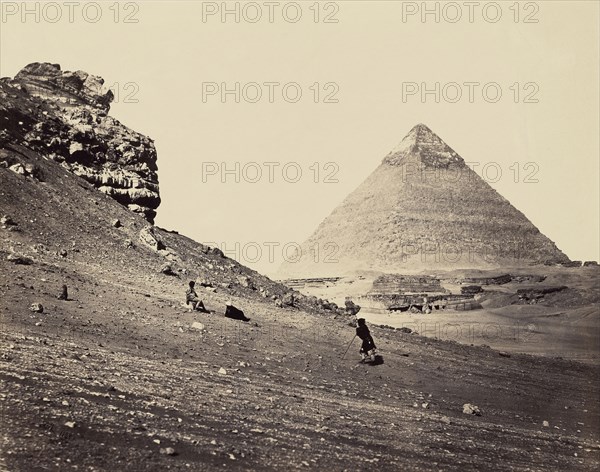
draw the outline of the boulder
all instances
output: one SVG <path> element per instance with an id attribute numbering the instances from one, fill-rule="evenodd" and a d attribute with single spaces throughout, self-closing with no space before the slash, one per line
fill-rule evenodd
<path id="1" fill-rule="evenodd" d="M 213 247 L 208 250 L 209 255 L 210 254 L 212 254 L 222 258 L 226 257 L 225 256 L 224 254 L 219 248 Z"/>
<path id="2" fill-rule="evenodd" d="M 468 403 L 467 403 L 463 405 L 463 413 L 472 415 L 481 416 L 481 411 L 479 407 L 475 405 Z"/>
<path id="3" fill-rule="evenodd" d="M 7 256 L 6 259 L 8 261 L 18 265 L 31 265 L 33 262 L 33 260 L 24 256 L 12 253 Z"/>
<path id="4" fill-rule="evenodd" d="M 355 316 L 359 312 L 361 308 L 360 305 L 355 304 L 352 300 L 346 300 L 345 303 L 345 314 L 352 316 Z"/>
<path id="5" fill-rule="evenodd" d="M 32 303 L 29 310 L 35 313 L 43 313 L 44 309 L 42 304 L 40 303 Z"/>
<path id="6" fill-rule="evenodd" d="M 18 163 L 9 167 L 9 171 L 10 170 L 19 175 L 23 175 L 24 176 L 26 175 L 26 171 L 24 166 L 22 164 Z"/>
<path id="7" fill-rule="evenodd" d="M 143 244 L 152 249 L 156 251 L 162 250 L 166 249 L 166 247 L 159 237 L 155 233 L 153 227 L 146 227 L 141 230 L 139 234 L 139 239 Z"/>
<path id="8" fill-rule="evenodd" d="M 225 317 L 238 320 L 244 321 L 246 322 L 250 320 L 251 319 L 246 317 L 243 311 L 230 304 L 229 303 L 226 307 L 225 313 Z"/>
<path id="9" fill-rule="evenodd" d="M 161 273 L 171 276 L 177 276 L 177 273 L 173 271 L 173 269 L 171 265 L 167 264 L 161 268 Z"/>
<path id="10" fill-rule="evenodd" d="M 15 226 L 18 224 L 10 217 L 11 216 L 5 215 L 0 218 L 0 224 L 4 226 Z"/>
<path id="11" fill-rule="evenodd" d="M 295 303 L 295 297 L 293 292 L 287 292 L 283 297 L 281 301 L 283 305 L 293 307 Z"/>
<path id="12" fill-rule="evenodd" d="M 238 276 L 237 278 L 240 285 L 246 288 L 255 289 L 254 283 L 253 282 L 251 278 L 247 276 Z"/>

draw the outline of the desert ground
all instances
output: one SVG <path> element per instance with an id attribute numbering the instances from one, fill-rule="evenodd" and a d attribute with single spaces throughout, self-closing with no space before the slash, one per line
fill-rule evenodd
<path id="1" fill-rule="evenodd" d="M 354 340 L 345 359 L 341 359 L 355 332 L 344 316 L 308 313 L 244 299 L 235 300 L 251 319 L 248 324 L 223 317 L 219 293 L 206 292 L 205 299 L 211 315 L 184 310 L 176 283 L 165 284 L 158 274 L 129 285 L 92 266 L 68 268 L 62 259 L 55 264 L 13 265 L 3 260 L 1 274 L 2 460 L 5 471 L 62 470 L 274 470 L 597 470 L 600 459 L 598 367 L 575 361 L 522 354 L 514 354 L 375 327 L 371 330 L 386 363 L 375 367 L 357 363 L 359 343 Z M 70 287 L 69 301 L 56 300 L 56 294 L 65 279 Z M 480 407 L 481 416 L 462 413 L 466 402 Z M 35 301 L 44 304 L 44 313 L 31 313 L 28 306 Z M 191 327 L 194 322 L 203 323 L 201 329 Z"/>

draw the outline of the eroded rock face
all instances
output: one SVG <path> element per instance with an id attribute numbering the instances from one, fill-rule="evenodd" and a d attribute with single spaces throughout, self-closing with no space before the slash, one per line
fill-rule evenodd
<path id="1" fill-rule="evenodd" d="M 135 212 L 143 214 L 149 222 L 153 222 L 160 200 L 156 160 L 156 149 L 151 139 L 126 127 L 108 114 L 113 93 L 105 87 L 103 79 L 81 71 L 72 72 L 62 71 L 58 64 L 42 63 L 33 63 L 22 69 L 13 79 L 5 78 L 0 79 L 0 147 L 20 144 L 39 152 L 46 157 L 59 162 L 71 171 Z"/>

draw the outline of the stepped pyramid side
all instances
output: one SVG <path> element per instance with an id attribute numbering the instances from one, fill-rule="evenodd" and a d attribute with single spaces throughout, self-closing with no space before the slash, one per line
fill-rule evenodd
<path id="1" fill-rule="evenodd" d="M 360 270 L 374 270 L 394 273 L 424 269 L 489 268 L 524 264 L 569 262 L 568 258 L 519 211 L 465 164 L 460 156 L 424 125 L 416 125 L 399 145 L 386 156 L 380 166 L 327 217 L 303 245 L 295 260 L 283 264 L 278 275 L 282 278 L 295 277 L 339 275 Z"/>

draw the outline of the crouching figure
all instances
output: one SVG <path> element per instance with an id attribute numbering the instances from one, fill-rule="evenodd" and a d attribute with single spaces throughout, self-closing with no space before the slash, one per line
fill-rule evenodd
<path id="1" fill-rule="evenodd" d="M 194 280 L 189 282 L 189 287 L 186 292 L 186 305 L 191 305 L 192 309 L 196 311 L 200 311 L 205 313 L 209 313 L 205 306 L 203 302 L 198 296 L 195 290 L 195 284 Z"/>

